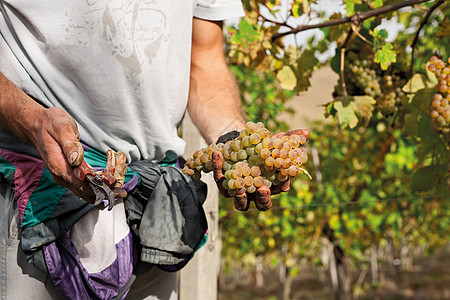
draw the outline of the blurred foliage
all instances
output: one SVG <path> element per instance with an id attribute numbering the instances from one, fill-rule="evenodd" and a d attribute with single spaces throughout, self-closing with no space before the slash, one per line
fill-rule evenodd
<path id="1" fill-rule="evenodd" d="M 277 81 L 273 74 L 252 69 L 243 65 L 237 66 L 233 65 L 229 67 L 235 76 L 241 92 L 244 109 L 248 120 L 257 122 L 262 121 L 269 130 L 281 130 L 283 131 L 287 129 L 287 124 L 278 118 L 281 112 L 293 113 L 292 109 L 287 109 L 284 103 L 296 94 L 292 91 L 285 90 L 279 86 Z"/>
<path id="2" fill-rule="evenodd" d="M 223 234 L 223 256 L 226 261 L 226 271 L 235 266 L 254 266 L 257 257 L 263 257 L 266 265 L 277 264 L 282 260 L 295 274 L 299 260 L 305 258 L 314 263 L 321 264 L 318 254 L 330 237 L 324 232 L 330 228 L 336 245 L 356 265 L 370 262 L 370 247 L 376 245 L 383 248 L 390 242 L 397 249 L 405 243 L 411 247 L 420 246 L 430 252 L 448 243 L 450 231 L 449 223 L 450 195 L 449 186 L 450 136 L 433 131 L 430 125 L 430 107 L 435 91 L 436 79 L 426 73 L 426 63 L 433 54 L 447 60 L 450 55 L 450 2 L 444 1 L 433 11 L 417 37 L 412 58 L 411 45 L 426 14 L 437 1 L 432 1 L 366 19 L 353 27 L 348 23 L 319 29 L 323 34 L 310 39 L 304 47 L 289 35 L 274 39 L 278 33 L 291 30 L 298 24 L 319 23 L 346 17 L 340 13 L 329 15 L 312 1 L 302 0 L 243 0 L 247 15 L 238 24 L 229 28 L 226 36 L 229 61 L 240 88 L 248 120 L 264 122 L 272 131 L 286 131 L 286 125 L 277 116 L 286 109 L 285 103 L 295 95 L 308 89 L 312 73 L 322 65 L 330 65 L 340 78 L 324 112 L 328 117 L 327 122 L 311 123 L 309 148 L 317 150 L 318 156 L 314 162 L 310 159 L 306 166 L 313 176 L 312 182 L 302 178 L 293 180 L 291 191 L 273 197 L 274 208 L 266 212 L 250 211 L 243 213 L 234 210 L 232 201 L 225 199 L 220 200 L 220 224 Z M 346 16 L 366 12 L 401 1 L 359 0 L 346 0 Z M 397 21 L 403 28 L 394 39 L 388 36 L 388 32 L 379 28 L 383 18 Z M 333 45 L 337 45 L 335 55 L 320 63 L 316 56 L 327 51 Z M 361 73 L 370 79 L 361 82 Z M 353 34 L 347 39 L 351 27 Z"/>

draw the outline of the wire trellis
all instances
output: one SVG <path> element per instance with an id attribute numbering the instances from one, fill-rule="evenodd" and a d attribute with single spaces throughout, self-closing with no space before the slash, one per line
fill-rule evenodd
<path id="1" fill-rule="evenodd" d="M 272 210 L 298 210 L 306 208 L 316 207 L 339 206 L 359 205 L 370 204 L 381 202 L 392 202 L 407 201 L 411 202 L 413 201 L 433 198 L 438 199 L 450 199 L 450 195 L 427 195 L 425 196 L 403 197 L 372 200 L 362 201 L 349 202 L 327 203 L 314 203 L 295 206 L 275 206 L 269 209 Z M 223 212 L 227 213 L 236 213 L 242 211 L 235 210 L 227 210 Z M 254 207 L 248 209 L 248 211 L 259 211 Z"/>

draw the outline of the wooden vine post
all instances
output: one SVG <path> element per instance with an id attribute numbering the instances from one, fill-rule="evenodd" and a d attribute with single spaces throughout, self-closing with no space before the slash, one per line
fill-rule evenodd
<path id="1" fill-rule="evenodd" d="M 217 280 L 220 266 L 221 242 L 218 236 L 218 205 L 219 193 L 211 173 L 202 175 L 202 181 L 206 182 L 208 186 L 208 194 L 204 206 L 209 228 L 209 234 L 207 242 L 195 255 L 193 259 L 181 271 L 179 275 L 179 299 L 184 300 L 205 299 L 212 300 L 217 299 L 217 289 L 218 291 Z M 195 126 L 187 114 L 182 125 L 182 136 L 187 144 L 185 153 L 185 157 L 192 154 L 195 151 L 206 146 L 206 143 Z"/>

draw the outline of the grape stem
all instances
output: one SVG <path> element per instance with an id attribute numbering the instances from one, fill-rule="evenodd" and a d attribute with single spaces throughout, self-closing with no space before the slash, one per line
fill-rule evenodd
<path id="1" fill-rule="evenodd" d="M 299 170 L 303 172 L 306 176 L 307 175 L 310 180 L 312 180 L 312 176 L 307 172 L 309 171 L 307 171 L 303 168 L 299 167 Z"/>

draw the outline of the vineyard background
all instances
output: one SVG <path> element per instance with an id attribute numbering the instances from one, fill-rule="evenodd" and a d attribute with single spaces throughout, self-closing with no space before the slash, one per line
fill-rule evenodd
<path id="1" fill-rule="evenodd" d="M 449 280 L 449 163 L 450 159 L 448 121 L 437 124 L 431 112 L 436 92 L 448 98 L 447 88 L 441 86 L 450 84 L 445 75 L 436 77 L 426 69 L 433 54 L 446 61 L 450 54 L 450 6 L 448 1 L 407 0 L 403 1 L 353 0 L 344 1 L 341 12 L 328 13 L 311 0 L 244 0 L 247 15 L 237 24 L 229 26 L 225 36 L 229 63 L 239 85 L 246 114 L 249 120 L 262 122 L 274 132 L 305 126 L 311 131 L 309 161 L 305 166 L 313 176 L 313 180 L 295 179 L 289 192 L 275 197 L 273 209 L 261 213 L 252 208 L 247 212 L 236 212 L 230 199 L 220 199 L 219 222 L 222 243 L 222 259 L 219 283 L 219 299 L 446 299 L 450 297 Z M 330 25 L 321 27 L 322 36 L 309 38 L 306 43 L 299 43 L 293 36 L 322 23 Z M 388 32 L 378 27 L 384 18 L 404 26 L 395 39 L 388 39 Z M 334 45 L 336 52 L 327 61 L 319 61 L 316 56 L 329 50 Z M 300 123 L 303 115 L 320 117 L 312 123 Z M 442 112 L 449 106 L 442 101 Z M 295 97 L 299 93 L 309 101 Z M 330 74 L 330 79 L 325 81 L 324 74 Z"/>
<path id="2" fill-rule="evenodd" d="M 446 299 L 450 298 L 450 248 L 448 245 L 429 255 L 421 247 L 403 250 L 403 262 L 398 265 L 399 261 L 384 253 L 380 253 L 379 262 L 380 274 L 378 275 L 380 282 L 376 282 L 377 278 L 367 269 L 355 269 L 352 276 L 357 277 L 359 286 L 350 297 L 357 299 Z M 236 267 L 230 272 L 225 272 L 225 265 L 228 259 L 225 255 L 222 259 L 222 267 L 219 277 L 218 300 L 238 300 L 242 299 L 263 300 L 283 299 L 283 272 L 280 273 L 280 265 L 262 266 L 261 261 L 256 261 L 248 267 Z M 326 121 L 323 111 L 323 104 L 327 103 L 338 77 L 329 67 L 322 67 L 314 73 L 311 79 L 311 87 L 305 92 L 292 98 L 286 102 L 286 107 L 292 109 L 294 113 L 282 113 L 279 119 L 285 122 L 289 128 L 308 128 L 312 121 Z M 288 299 L 331 299 L 335 298 L 328 263 L 329 259 L 325 248 L 317 254 L 317 259 L 322 260 L 319 265 L 314 264 L 307 260 L 298 260 L 298 271 L 291 280 L 291 293 Z M 233 234 L 231 229 L 223 229 L 227 232 Z M 242 262 L 238 260 L 237 265 Z"/>

